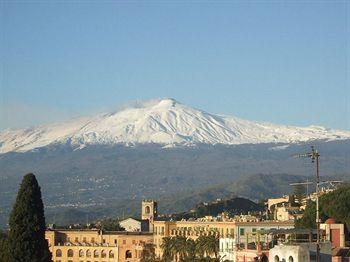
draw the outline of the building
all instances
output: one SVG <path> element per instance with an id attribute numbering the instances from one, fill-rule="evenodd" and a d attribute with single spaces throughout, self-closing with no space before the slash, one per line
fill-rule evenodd
<path id="1" fill-rule="evenodd" d="M 148 220 L 149 222 L 149 231 L 152 232 L 153 232 L 153 221 L 158 218 L 158 206 L 156 201 L 152 200 L 143 200 L 142 202 L 141 219 L 144 220 Z"/>
<path id="2" fill-rule="evenodd" d="M 320 224 L 320 229 L 324 230 L 324 233 L 328 241 L 331 241 L 333 249 L 334 248 L 340 248 L 345 247 L 345 239 L 344 224 L 338 223 L 334 220 L 334 219 L 330 218 L 325 221 L 325 223 Z"/>
<path id="3" fill-rule="evenodd" d="M 53 229 L 45 231 L 45 236 L 48 242 L 49 248 L 52 254 L 52 258 L 53 262 L 126 262 L 137 262 L 141 260 L 142 252 L 146 244 L 153 242 L 153 237 L 151 233 L 112 232 L 103 232 L 100 230 L 66 230 L 68 229 L 60 230 Z"/>
<path id="4" fill-rule="evenodd" d="M 133 232 L 149 232 L 149 221 L 147 220 L 143 220 L 132 218 L 128 218 L 119 222 L 120 226 L 126 230 L 124 231 Z"/>
<path id="5" fill-rule="evenodd" d="M 280 221 L 294 221 L 294 220 L 302 217 L 303 213 L 300 209 L 299 207 L 295 207 L 288 205 L 284 205 L 280 206 L 276 206 L 275 208 L 274 215 L 274 219 Z"/>
<path id="6" fill-rule="evenodd" d="M 286 196 L 284 196 L 280 198 L 271 198 L 267 200 L 267 207 L 270 212 L 272 207 L 273 206 L 280 203 L 289 202 L 290 198 L 291 197 L 284 195 Z"/>
<path id="7" fill-rule="evenodd" d="M 258 258 L 262 261 L 267 261 L 268 256 L 269 244 L 271 242 L 273 242 L 273 237 L 266 234 L 262 234 L 260 233 L 271 230 L 294 229 L 294 223 L 290 221 L 250 221 L 248 222 L 238 221 L 234 223 L 236 227 L 234 235 L 229 237 L 220 237 L 219 242 L 220 254 L 219 252 L 220 257 L 224 257 L 226 261 L 227 260 L 236 262 L 240 262 L 255 261 L 254 259 Z"/>
<path id="8" fill-rule="evenodd" d="M 274 262 L 283 262 L 281 261 L 290 262 L 316 262 L 316 242 L 310 243 L 286 244 L 278 245 L 269 250 L 269 261 Z M 321 242 L 320 245 L 320 262 L 331 262 L 332 260 L 331 250 L 331 246 L 330 242 Z"/>
<path id="9" fill-rule="evenodd" d="M 161 258 L 162 254 L 161 244 L 164 237 L 183 236 L 195 240 L 200 236 L 216 235 L 220 240 L 220 256 L 231 256 L 230 252 L 232 251 L 232 243 L 244 245 L 250 241 L 248 235 L 262 229 L 268 229 L 273 228 L 277 229 L 284 228 L 293 228 L 295 223 L 287 221 L 283 222 L 273 221 L 260 221 L 254 217 L 248 216 L 244 216 L 232 218 L 228 218 L 224 217 L 216 218 L 209 216 L 201 219 L 176 221 L 163 221 L 155 220 L 153 225 L 154 227 L 154 241 L 156 256 Z"/>

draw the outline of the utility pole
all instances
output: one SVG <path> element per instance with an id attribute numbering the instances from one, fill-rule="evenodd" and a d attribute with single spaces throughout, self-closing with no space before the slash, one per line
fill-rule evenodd
<path id="1" fill-rule="evenodd" d="M 317 248 L 316 253 L 316 262 L 320 262 L 320 226 L 319 207 L 319 188 L 320 184 L 319 173 L 319 157 L 320 155 L 313 145 L 312 147 L 311 145 L 311 152 L 296 155 L 296 157 L 302 158 L 307 157 L 307 158 L 311 158 L 311 162 L 314 163 L 316 162 L 316 215 L 317 235 L 317 240 L 316 244 Z"/>

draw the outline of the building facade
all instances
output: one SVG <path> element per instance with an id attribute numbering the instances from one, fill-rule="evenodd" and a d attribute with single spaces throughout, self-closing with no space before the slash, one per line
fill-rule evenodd
<path id="1" fill-rule="evenodd" d="M 48 242 L 52 257 L 53 262 L 137 262 L 141 260 L 142 252 L 146 244 L 153 243 L 153 236 L 149 233 L 114 232 L 103 232 L 99 230 L 57 230 L 47 230 L 45 236 Z"/>
<path id="2" fill-rule="evenodd" d="M 251 233 L 261 230 L 269 229 L 273 228 L 277 229 L 286 228 L 294 228 L 294 223 L 289 221 L 259 221 L 255 218 L 245 219 L 237 218 L 216 220 L 218 219 L 207 217 L 206 218 L 194 220 L 172 221 L 154 221 L 154 238 L 155 252 L 157 257 L 162 257 L 162 250 L 161 246 L 164 237 L 183 236 L 195 240 L 201 236 L 216 235 L 220 240 L 220 256 L 232 257 L 233 245 L 243 245 L 251 240 Z"/>
<path id="3" fill-rule="evenodd" d="M 237 221 L 236 220 L 235 225 L 234 235 L 227 237 L 224 236 L 219 238 L 220 257 L 222 257 L 226 260 L 237 262 L 242 262 L 255 261 L 256 256 L 260 258 L 264 257 L 268 258 L 269 243 L 273 240 L 271 236 L 265 235 L 261 235 L 260 231 L 284 229 L 294 229 L 294 222 L 288 221 L 251 221 L 247 222 Z"/>

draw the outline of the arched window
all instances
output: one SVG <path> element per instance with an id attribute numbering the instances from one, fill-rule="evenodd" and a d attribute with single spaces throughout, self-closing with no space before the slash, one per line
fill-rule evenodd
<path id="1" fill-rule="evenodd" d="M 148 206 L 145 207 L 145 212 L 146 214 L 150 214 L 150 207 Z"/>
<path id="2" fill-rule="evenodd" d="M 115 252 L 111 251 L 109 253 L 109 258 L 114 258 L 114 253 Z"/>
<path id="3" fill-rule="evenodd" d="M 294 262 L 294 260 L 292 256 L 289 256 L 288 262 Z"/>
<path id="4" fill-rule="evenodd" d="M 132 254 L 130 250 L 127 250 L 125 254 L 125 258 L 128 259 L 128 258 L 132 258 Z"/>
<path id="5" fill-rule="evenodd" d="M 86 257 L 91 257 L 91 251 L 88 249 L 86 252 Z"/>
<path id="6" fill-rule="evenodd" d="M 84 254 L 83 250 L 79 250 L 79 257 L 83 257 L 84 255 Z"/>
<path id="7" fill-rule="evenodd" d="M 279 256 L 277 254 L 274 258 L 274 262 L 279 262 Z"/>
<path id="8" fill-rule="evenodd" d="M 98 258 L 99 256 L 98 250 L 94 250 L 94 258 Z"/>
<path id="9" fill-rule="evenodd" d="M 102 250 L 101 253 L 101 258 L 106 258 L 107 255 L 106 254 L 105 250 Z"/>
<path id="10" fill-rule="evenodd" d="M 73 257 L 74 253 L 72 249 L 69 249 L 67 252 L 67 256 L 69 257 Z"/>
<path id="11" fill-rule="evenodd" d="M 62 257 L 62 251 L 59 249 L 57 249 L 56 252 L 56 257 Z"/>

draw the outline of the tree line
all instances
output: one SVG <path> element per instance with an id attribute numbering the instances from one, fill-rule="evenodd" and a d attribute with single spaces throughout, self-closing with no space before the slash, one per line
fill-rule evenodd
<path id="1" fill-rule="evenodd" d="M 201 236 L 195 240 L 187 238 L 183 236 L 177 236 L 173 237 L 164 237 L 161 246 L 163 253 L 162 261 L 167 262 L 175 261 L 178 262 L 203 261 L 219 261 L 218 255 L 219 251 L 219 239 L 215 236 Z"/>

